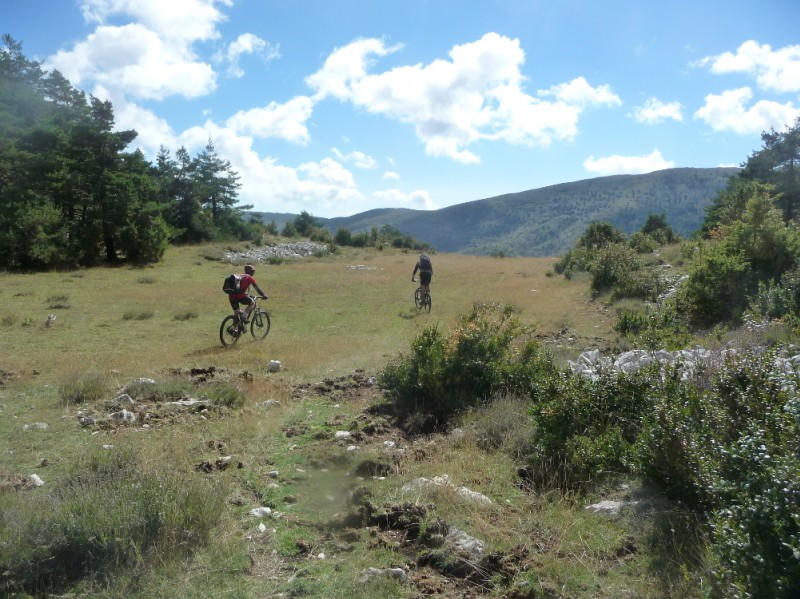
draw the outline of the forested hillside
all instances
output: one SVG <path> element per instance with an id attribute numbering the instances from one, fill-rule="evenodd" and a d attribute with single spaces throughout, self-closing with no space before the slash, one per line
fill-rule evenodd
<path id="1" fill-rule="evenodd" d="M 640 227 L 649 214 L 664 214 L 675 232 L 685 237 L 699 230 L 705 217 L 705 210 L 725 187 L 730 177 L 739 172 L 739 168 L 681 168 L 665 170 L 643 175 L 624 175 L 596 178 L 463 203 L 434 211 L 399 209 L 373 210 L 349 217 L 319 220 L 331 231 L 344 227 L 358 231 L 388 224 L 407 234 L 431 244 L 441 251 L 487 255 L 500 254 L 522 256 L 553 256 L 568 250 L 591 222 L 597 220 L 609 222 L 626 233 L 631 233 Z"/>

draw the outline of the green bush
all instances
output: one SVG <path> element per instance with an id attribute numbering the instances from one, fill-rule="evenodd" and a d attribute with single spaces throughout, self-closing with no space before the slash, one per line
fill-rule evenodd
<path id="1" fill-rule="evenodd" d="M 418 413 L 429 414 L 435 423 L 442 424 L 455 414 L 466 408 L 487 400 L 499 391 L 510 391 L 518 387 L 531 387 L 530 376 L 524 373 L 534 371 L 526 359 L 540 351 L 530 336 L 531 331 L 522 325 L 511 314 L 511 307 L 489 306 L 473 307 L 471 312 L 459 318 L 457 326 L 447 334 L 443 334 L 436 325 L 423 330 L 412 342 L 410 350 L 394 357 L 380 374 L 379 381 L 388 394 L 400 415 L 418 420 Z"/>
<path id="2" fill-rule="evenodd" d="M 641 269 L 642 264 L 635 251 L 627 245 L 620 243 L 606 245 L 596 251 L 596 255 L 588 268 L 592 276 L 591 283 L 591 288 L 594 293 L 598 293 L 609 290 L 618 285 L 625 286 L 631 279 L 632 273 Z M 634 284 L 630 283 L 631 289 Z"/>
<path id="3" fill-rule="evenodd" d="M 686 315 L 694 326 L 707 326 L 732 318 L 742 312 L 745 306 L 752 273 L 744 255 L 740 253 L 730 254 L 724 244 L 717 243 L 703 247 L 694 257 L 689 267 L 688 277 L 679 288 L 676 297 L 680 311 Z"/>
<path id="4" fill-rule="evenodd" d="M 628 341 L 630 345 L 651 350 L 663 349 L 672 350 L 684 348 L 690 341 L 691 337 L 687 319 L 677 311 L 675 303 L 670 300 L 658 306 L 650 306 L 640 309 L 622 308 L 618 311 L 617 318 L 613 328 L 617 333 Z"/>
<path id="5" fill-rule="evenodd" d="M 629 241 L 629 246 L 636 252 L 640 254 L 652 253 L 654 251 L 662 244 L 651 235 L 640 232 L 635 232 L 631 237 Z"/>
<path id="6" fill-rule="evenodd" d="M 705 390 L 679 382 L 676 376 L 666 377 L 668 383 L 652 396 L 654 401 L 646 414 L 638 445 L 639 461 L 642 474 L 665 490 L 668 496 L 681 501 L 706 515 L 712 527 L 713 551 L 718 562 L 715 573 L 723 597 L 796 597 L 800 578 L 800 518 L 797 513 L 800 495 L 800 403 L 797 399 L 798 376 L 779 374 L 775 367 L 776 354 L 771 351 L 746 353 L 728 357 L 724 364 L 710 373 L 711 384 Z"/>
<path id="7" fill-rule="evenodd" d="M 557 378 L 548 393 L 539 397 L 530 407 L 536 426 L 534 453 L 526 457 L 528 477 L 537 485 L 577 490 L 584 488 L 610 474 L 628 472 L 634 469 L 636 441 L 640 431 L 642 416 L 648 409 L 653 382 L 653 368 L 633 376 L 603 370 L 595 380 L 564 372 Z"/>

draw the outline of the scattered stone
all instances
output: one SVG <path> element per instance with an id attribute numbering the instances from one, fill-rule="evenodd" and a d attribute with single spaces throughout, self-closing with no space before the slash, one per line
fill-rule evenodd
<path id="1" fill-rule="evenodd" d="M 476 563 L 480 561 L 484 554 L 484 542 L 476 538 L 469 535 L 465 532 L 455 528 L 451 528 L 445 537 L 445 544 L 453 550 L 458 556 L 471 562 Z"/>
<path id="2" fill-rule="evenodd" d="M 32 474 L 29 478 L 31 482 L 34 487 L 39 487 L 44 485 L 44 481 L 36 474 Z"/>
<path id="3" fill-rule="evenodd" d="M 123 393 L 112 400 L 112 406 L 125 406 L 129 407 L 134 405 L 135 401 L 126 393 Z"/>
<path id="4" fill-rule="evenodd" d="M 185 399 L 170 402 L 171 405 L 176 405 L 186 407 L 192 407 L 200 405 L 204 406 L 208 406 L 208 401 L 198 399 L 191 398 Z"/>
<path id="5" fill-rule="evenodd" d="M 300 259 L 310 255 L 317 255 L 330 253 L 327 245 L 308 241 L 299 241 L 301 242 L 288 243 L 249 249 L 245 251 L 234 251 L 228 250 L 225 254 L 225 260 L 232 264 L 247 263 L 264 263 L 276 258 L 291 259 Z"/>
<path id="6" fill-rule="evenodd" d="M 265 506 L 263 507 L 259 507 L 251 510 L 249 513 L 252 516 L 259 517 L 270 516 L 273 512 L 271 508 Z"/>
<path id="7" fill-rule="evenodd" d="M 110 414 L 111 419 L 126 423 L 132 423 L 136 421 L 136 414 L 125 409 L 121 410 L 121 411 Z"/>
<path id="8" fill-rule="evenodd" d="M 49 428 L 49 424 L 42 422 L 34 422 L 36 423 L 27 424 L 23 426 L 23 430 L 45 430 Z"/>
<path id="9" fill-rule="evenodd" d="M 258 404 L 256 404 L 260 407 L 269 408 L 276 407 L 281 405 L 280 401 L 272 399 L 264 401 Z"/>
<path id="10" fill-rule="evenodd" d="M 349 439 L 353 436 L 352 435 L 349 431 L 336 431 L 333 437 L 337 440 L 342 440 Z"/>
<path id="11" fill-rule="evenodd" d="M 267 367 L 267 372 L 273 373 L 281 371 L 283 366 L 281 361 L 277 360 L 270 360 Z"/>
<path id="12" fill-rule="evenodd" d="M 84 427 L 86 427 L 93 426 L 96 422 L 95 418 L 93 416 L 89 415 L 87 416 L 79 416 L 78 419 L 79 423 Z"/>
<path id="13" fill-rule="evenodd" d="M 598 503 L 587 506 L 585 509 L 594 513 L 611 516 L 618 515 L 621 509 L 627 506 L 634 506 L 639 503 L 635 501 L 617 501 L 605 500 Z"/>
<path id="14" fill-rule="evenodd" d="M 405 484 L 401 489 L 403 493 L 427 491 L 441 487 L 452 489 L 460 496 L 469 501 L 474 503 L 478 503 L 489 506 L 495 504 L 492 500 L 483 494 L 473 491 L 465 487 L 458 487 L 452 484 L 449 479 L 449 475 L 445 474 L 431 479 L 421 477 Z"/>
<path id="15" fill-rule="evenodd" d="M 408 580 L 408 574 L 401 568 L 386 568 L 382 569 L 373 567 L 369 567 L 362 571 L 358 581 L 361 583 L 365 583 L 376 578 L 393 578 L 405 584 Z"/>

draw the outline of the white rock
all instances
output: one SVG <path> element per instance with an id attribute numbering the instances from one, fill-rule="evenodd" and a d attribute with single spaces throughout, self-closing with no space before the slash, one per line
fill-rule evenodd
<path id="1" fill-rule="evenodd" d="M 112 400 L 112 405 L 117 406 L 134 406 L 135 402 L 127 393 L 123 393 Z"/>
<path id="2" fill-rule="evenodd" d="M 36 423 L 27 424 L 23 426 L 23 430 L 45 430 L 49 428 L 49 424 L 42 422 L 34 422 Z"/>
<path id="3" fill-rule="evenodd" d="M 267 516 L 272 514 L 272 509 L 268 507 L 264 506 L 250 510 L 249 514 L 256 517 L 262 517 Z"/>
<path id="4" fill-rule="evenodd" d="M 111 414 L 110 415 L 111 418 L 122 422 L 131 423 L 136 421 L 136 415 L 132 412 L 125 409 Z"/>
<path id="5" fill-rule="evenodd" d="M 33 474 L 29 477 L 34 486 L 39 487 L 44 485 L 44 481 L 36 474 Z"/>
<path id="6" fill-rule="evenodd" d="M 349 431 L 336 431 L 334 435 L 335 440 L 339 440 L 350 439 L 352 435 Z"/>

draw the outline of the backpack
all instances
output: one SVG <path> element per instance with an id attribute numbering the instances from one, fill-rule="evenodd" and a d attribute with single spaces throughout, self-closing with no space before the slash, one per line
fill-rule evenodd
<path id="1" fill-rule="evenodd" d="M 229 274 L 224 280 L 223 287 L 223 291 L 227 294 L 235 294 L 241 292 L 241 279 L 240 275 L 234 274 Z"/>
<path id="2" fill-rule="evenodd" d="M 430 258 L 426 257 L 427 258 L 421 258 L 419 262 L 421 271 L 432 271 L 432 264 Z"/>

